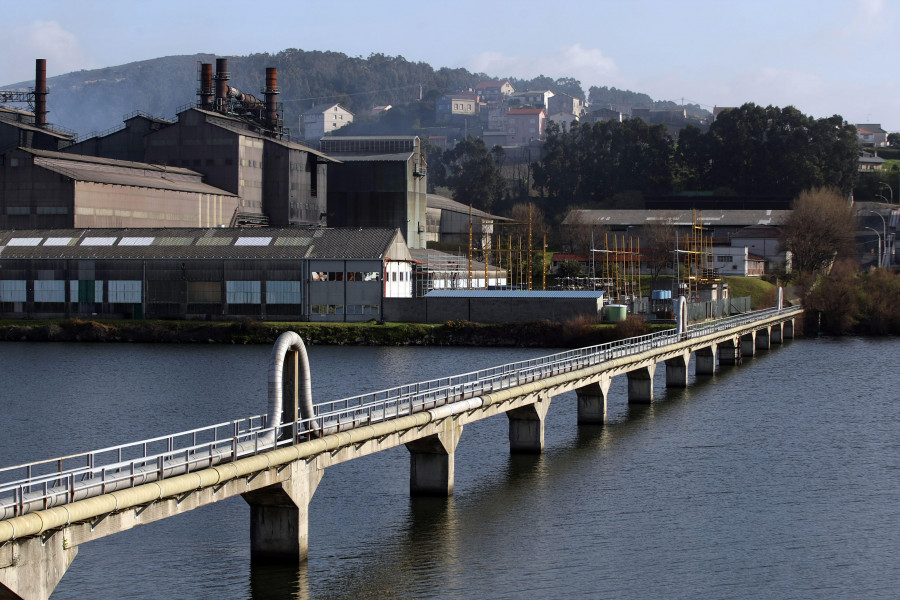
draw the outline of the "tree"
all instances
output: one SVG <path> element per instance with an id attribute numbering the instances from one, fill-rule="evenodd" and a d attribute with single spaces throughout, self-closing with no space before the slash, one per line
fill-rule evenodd
<path id="1" fill-rule="evenodd" d="M 500 173 L 497 160 L 502 158 L 502 149 L 498 151 L 489 151 L 482 139 L 470 136 L 443 154 L 443 162 L 448 167 L 447 185 L 453 193 L 453 199 L 458 202 L 489 211 L 495 202 L 501 198 L 505 187 L 505 183 Z"/>
<path id="2" fill-rule="evenodd" d="M 895 133 L 889 133 L 887 137 L 887 142 L 891 148 L 900 148 L 900 133 L 893 132 Z"/>
<path id="3" fill-rule="evenodd" d="M 818 188 L 802 192 L 795 200 L 792 212 L 780 226 L 780 239 L 782 248 L 792 253 L 792 266 L 802 277 L 813 273 L 831 265 L 836 258 L 853 256 L 854 244 L 854 236 L 857 228 L 855 216 L 847 199 L 836 188 Z"/>
<path id="4" fill-rule="evenodd" d="M 651 285 L 655 284 L 656 280 L 665 269 L 672 268 L 675 246 L 676 229 L 672 217 L 654 220 L 645 228 L 642 236 L 642 259 L 645 265 L 650 271 Z"/>

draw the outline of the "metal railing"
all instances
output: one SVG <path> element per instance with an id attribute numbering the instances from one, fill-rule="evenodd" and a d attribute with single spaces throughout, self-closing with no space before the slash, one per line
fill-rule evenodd
<path id="1" fill-rule="evenodd" d="M 690 325 L 680 336 L 673 330 L 668 330 L 438 379 L 408 384 L 351 397 L 315 404 L 315 418 L 268 427 L 265 414 L 117 446 L 0 469 L 0 520 L 34 511 L 228 462 L 293 443 L 302 438 L 342 431 L 387 420 L 593 366 L 603 362 L 663 348 L 672 344 L 737 329 L 747 328 L 773 317 L 788 318 L 802 312 L 800 308 L 773 308 Z"/>

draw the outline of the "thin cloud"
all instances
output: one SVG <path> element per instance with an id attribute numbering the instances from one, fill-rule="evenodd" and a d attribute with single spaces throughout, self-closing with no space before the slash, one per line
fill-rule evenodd
<path id="1" fill-rule="evenodd" d="M 8 56 L 10 62 L 4 70 L 2 79 L 9 83 L 25 80 L 34 79 L 34 58 L 47 58 L 49 75 L 69 72 L 90 67 L 92 62 L 86 56 L 76 35 L 66 29 L 58 21 L 35 21 L 5 32 L 10 40 L 9 48 L 16 49 Z"/>

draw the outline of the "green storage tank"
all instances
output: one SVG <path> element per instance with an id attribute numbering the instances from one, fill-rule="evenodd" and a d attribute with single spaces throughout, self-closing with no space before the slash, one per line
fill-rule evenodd
<path id="1" fill-rule="evenodd" d="M 621 322 L 626 320 L 627 312 L 627 306 L 611 304 L 605 307 L 607 321 L 614 322 Z"/>

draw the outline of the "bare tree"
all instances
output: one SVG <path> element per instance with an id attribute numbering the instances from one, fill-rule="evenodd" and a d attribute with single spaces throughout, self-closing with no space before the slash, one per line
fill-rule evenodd
<path id="1" fill-rule="evenodd" d="M 780 226 L 780 238 L 782 249 L 792 252 L 792 265 L 802 277 L 830 266 L 836 258 L 852 256 L 854 237 L 857 227 L 856 218 L 848 201 L 836 188 L 818 188 L 802 192 L 795 200 L 791 213 Z"/>
<path id="2" fill-rule="evenodd" d="M 645 227 L 642 236 L 642 259 L 646 267 L 650 270 L 652 288 L 662 272 L 668 268 L 672 268 L 675 248 L 675 235 L 676 231 L 674 220 L 670 215 L 665 217 L 652 221 Z"/>

